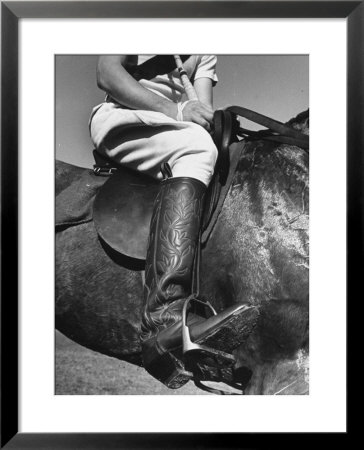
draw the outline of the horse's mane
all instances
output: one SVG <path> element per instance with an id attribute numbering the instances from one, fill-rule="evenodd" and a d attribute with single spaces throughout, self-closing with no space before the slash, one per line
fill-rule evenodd
<path id="1" fill-rule="evenodd" d="M 289 120 L 286 124 L 300 131 L 305 134 L 309 135 L 309 109 L 306 110 L 300 113 L 295 117 Z"/>

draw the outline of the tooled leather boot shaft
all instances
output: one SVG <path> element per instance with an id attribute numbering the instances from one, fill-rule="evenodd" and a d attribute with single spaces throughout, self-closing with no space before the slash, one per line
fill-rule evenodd
<path id="1" fill-rule="evenodd" d="M 145 303 L 142 324 L 142 340 L 147 339 L 160 330 L 178 321 L 181 317 L 182 306 L 185 299 L 191 292 L 194 260 L 197 247 L 203 206 L 204 195 L 206 188 L 204 184 L 196 179 L 184 177 L 168 178 L 162 182 L 160 190 L 155 202 L 151 223 L 145 271 L 145 278 L 144 299 Z"/>

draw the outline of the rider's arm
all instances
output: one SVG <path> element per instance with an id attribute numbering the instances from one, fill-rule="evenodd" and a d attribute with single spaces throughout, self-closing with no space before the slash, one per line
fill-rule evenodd
<path id="1" fill-rule="evenodd" d="M 203 103 L 211 108 L 213 107 L 213 81 L 209 78 L 199 78 L 194 81 L 194 87 L 198 97 L 199 101 Z"/>
<path id="2" fill-rule="evenodd" d="M 177 112 L 177 104 L 166 99 L 152 92 L 145 88 L 130 75 L 125 68 L 128 63 L 131 56 L 123 55 L 108 55 L 99 57 L 97 69 L 97 83 L 100 88 L 121 104 L 134 109 L 139 109 L 160 112 L 176 120 Z M 213 115 L 212 109 L 199 101 L 195 101 L 185 107 L 183 114 L 184 120 L 194 122 L 209 130 Z"/>
<path id="3" fill-rule="evenodd" d="M 134 109 L 146 110 L 160 112 L 175 119 L 177 114 L 177 108 L 176 104 L 146 89 L 129 74 L 124 67 L 128 62 L 129 55 L 108 55 L 99 57 L 97 68 L 97 86 L 104 91 L 121 104 Z"/>

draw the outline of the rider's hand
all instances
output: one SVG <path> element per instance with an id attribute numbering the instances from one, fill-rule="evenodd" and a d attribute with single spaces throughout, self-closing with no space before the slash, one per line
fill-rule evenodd
<path id="1" fill-rule="evenodd" d="M 209 106 L 197 100 L 187 102 L 182 111 L 184 121 L 188 121 L 196 123 L 200 125 L 208 131 L 210 131 L 213 120 L 213 109 Z"/>

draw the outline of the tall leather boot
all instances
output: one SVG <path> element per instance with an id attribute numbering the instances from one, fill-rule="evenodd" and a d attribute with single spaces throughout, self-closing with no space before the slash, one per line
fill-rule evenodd
<path id="1" fill-rule="evenodd" d="M 197 179 L 185 177 L 176 177 L 162 180 L 160 190 L 155 202 L 151 223 L 145 271 L 144 306 L 141 340 L 144 367 L 150 374 L 171 388 L 178 388 L 191 379 L 193 374 L 186 369 L 182 347 L 183 341 L 182 312 L 187 300 L 191 294 L 194 263 L 198 242 L 206 186 Z M 188 337 L 199 345 L 222 346 L 224 351 L 230 351 L 237 346 L 244 337 L 244 331 L 241 316 L 248 309 L 247 305 L 237 304 L 224 311 L 209 318 L 202 315 L 190 314 L 189 319 Z"/>

